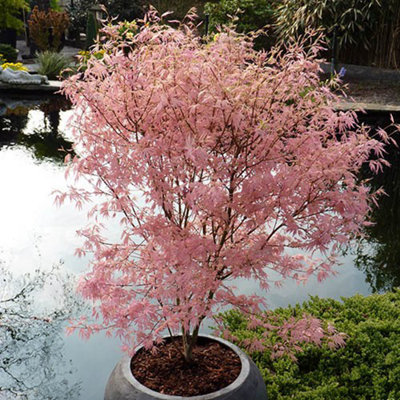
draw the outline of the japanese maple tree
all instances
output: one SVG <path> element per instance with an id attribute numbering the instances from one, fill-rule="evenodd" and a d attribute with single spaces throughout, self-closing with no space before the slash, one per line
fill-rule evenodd
<path id="1" fill-rule="evenodd" d="M 78 156 L 70 163 L 69 172 L 88 179 L 91 188 L 73 188 L 57 197 L 61 203 L 67 196 L 79 204 L 96 196 L 97 201 L 90 212 L 91 224 L 80 232 L 86 239 L 79 253 L 93 252 L 90 271 L 81 279 L 79 290 L 86 298 L 94 300 L 94 314 L 101 322 L 84 328 L 87 335 L 102 328 L 124 339 L 129 349 L 140 342 L 149 348 L 160 340 L 165 331 L 182 334 L 184 355 L 189 361 L 202 321 L 223 307 L 231 305 L 249 313 L 257 312 L 265 302 L 262 297 L 238 295 L 229 281 L 238 278 L 256 279 L 264 290 L 271 285 L 271 270 L 283 279 L 305 280 L 315 273 L 320 280 L 330 275 L 338 245 L 360 232 L 373 195 L 355 174 L 374 152 L 371 168 L 380 168 L 384 144 L 370 138 L 366 129 L 357 125 L 354 112 L 334 112 L 335 95 L 319 79 L 318 45 L 306 49 L 300 44 L 292 44 L 284 51 L 258 52 L 252 49 L 252 37 L 224 29 L 207 43 L 197 36 L 191 23 L 175 28 L 159 23 L 155 15 L 150 15 L 151 23 L 144 23 L 136 35 L 126 35 L 123 42 L 117 26 L 105 28 L 109 40 L 101 45 L 105 56 L 89 58 L 86 72 L 70 77 L 62 89 L 76 107 L 74 138 Z M 119 218 L 121 225 L 121 239 L 110 243 L 103 231 L 105 218 Z M 306 325 L 291 323 L 299 332 L 291 337 L 300 337 Z M 321 328 L 311 324 L 316 340 L 320 340 Z"/>

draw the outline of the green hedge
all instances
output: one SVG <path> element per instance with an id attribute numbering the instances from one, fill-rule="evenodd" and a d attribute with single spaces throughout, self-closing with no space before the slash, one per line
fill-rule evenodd
<path id="1" fill-rule="evenodd" d="M 298 359 L 297 364 L 288 358 L 271 360 L 268 353 L 255 353 L 251 355 L 259 367 L 266 382 L 269 400 L 396 400 L 400 399 L 400 289 L 394 292 L 381 295 L 373 295 L 366 297 L 359 295 L 349 298 L 342 298 L 343 302 L 315 297 L 301 306 L 276 309 L 273 313 L 278 318 L 309 313 L 323 320 L 333 322 L 337 330 L 347 334 L 346 346 L 337 350 L 330 350 L 327 346 L 319 347 L 308 345 L 302 346 L 305 351 L 296 355 Z M 231 311 L 224 315 L 224 322 L 229 331 L 240 340 L 253 336 L 254 332 L 247 329 L 247 324 L 243 316 L 237 312 Z"/>

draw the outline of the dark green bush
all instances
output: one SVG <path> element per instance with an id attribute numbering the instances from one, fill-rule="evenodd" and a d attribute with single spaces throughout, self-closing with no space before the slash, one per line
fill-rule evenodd
<path id="1" fill-rule="evenodd" d="M 134 0 L 136 1 L 128 0 L 104 0 L 104 4 L 109 12 L 110 16 L 117 17 L 119 21 L 127 20 L 132 22 L 132 20 L 143 16 L 143 6 L 145 2 L 142 0 Z"/>
<path id="2" fill-rule="evenodd" d="M 4 58 L 7 62 L 11 62 L 13 63 L 17 61 L 17 59 L 18 53 L 16 49 L 10 45 L 6 44 L 0 44 L 0 55 L 1 53 L 3 60 Z"/>
<path id="3" fill-rule="evenodd" d="M 349 298 L 343 298 L 343 302 L 315 297 L 301 306 L 281 308 L 274 311 L 272 315 L 279 318 L 308 313 L 326 321 L 333 322 L 337 330 L 347 334 L 346 346 L 337 350 L 331 350 L 326 346 L 319 347 L 308 345 L 301 345 L 304 351 L 296 355 L 298 359 L 297 364 L 288 358 L 271 360 L 268 353 L 253 353 L 252 357 L 258 365 L 265 380 L 270 400 L 400 400 L 400 289 L 394 292 L 381 295 L 373 295 L 365 297 L 359 295 Z M 244 317 L 237 312 L 232 311 L 224 315 L 224 322 L 229 331 L 241 341 L 255 333 L 248 329 Z"/>

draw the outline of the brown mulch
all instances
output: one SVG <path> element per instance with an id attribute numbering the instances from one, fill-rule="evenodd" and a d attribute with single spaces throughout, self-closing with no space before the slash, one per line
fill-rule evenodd
<path id="1" fill-rule="evenodd" d="M 170 395 L 185 396 L 195 396 L 210 393 L 226 387 L 236 379 L 242 369 L 240 359 L 233 351 L 217 342 L 202 338 L 201 337 L 193 351 L 193 364 L 187 364 L 181 352 L 182 343 L 180 338 L 175 338 L 158 346 L 156 354 L 143 350 L 136 353 L 131 362 L 131 370 L 135 378 L 143 385 L 157 392 Z"/>

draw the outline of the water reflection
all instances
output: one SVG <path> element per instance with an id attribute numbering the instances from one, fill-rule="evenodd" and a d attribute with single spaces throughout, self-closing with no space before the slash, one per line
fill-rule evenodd
<path id="1" fill-rule="evenodd" d="M 0 99 L 0 147 L 5 146 L 17 145 L 22 146 L 30 150 L 34 155 L 37 160 L 51 160 L 57 163 L 61 163 L 67 152 L 71 152 L 72 143 L 64 138 L 59 132 L 60 118 L 60 112 L 64 111 L 70 108 L 70 104 L 63 97 L 54 95 L 50 98 L 42 97 L 36 98 L 24 99 L 10 97 Z M 35 111 L 39 111 L 43 123 L 32 129 L 27 126 L 30 116 Z"/>
<path id="2" fill-rule="evenodd" d="M 88 259 L 74 257 L 74 250 L 82 244 L 75 231 L 84 225 L 87 209 L 78 210 L 70 203 L 61 208 L 53 206 L 54 198 L 51 193 L 56 189 L 65 190 L 68 184 L 65 180 L 63 163 L 64 153 L 51 155 L 49 145 L 41 141 L 41 136 L 46 142 L 54 139 L 53 150 L 66 146 L 62 140 L 69 142 L 69 117 L 74 111 L 59 111 L 46 98 L 44 102 L 30 99 L 30 102 L 9 103 L 8 112 L 3 105 L 0 121 L 6 121 L 11 130 L 0 131 L 0 186 L 2 194 L 0 198 L 0 258 L 17 273 L 24 274 L 37 268 L 49 275 L 49 266 L 63 259 L 62 269 L 75 275 L 86 269 Z M 12 379 L 3 369 L 0 360 L 0 399 L 61 400 L 98 400 L 103 397 L 105 384 L 112 369 L 121 356 L 119 340 L 107 339 L 101 334 L 95 336 L 88 341 L 84 341 L 76 334 L 66 337 L 63 328 L 63 321 L 51 326 L 35 319 L 31 329 L 26 325 L 25 336 L 18 342 L 7 336 L 7 348 L 3 350 L 0 344 L 1 360 L 6 357 L 7 350 L 21 360 L 13 362 L 14 369 L 9 370 L 16 379 Z M 41 293 L 40 298 L 43 306 L 51 304 L 52 296 Z M 36 152 L 40 145 L 44 145 L 45 153 Z M 110 226 L 110 232 L 119 232 L 116 225 Z M 35 312 L 27 310 L 26 316 L 37 316 Z M 32 354 L 27 358 L 24 352 L 30 349 Z M 43 160 L 36 159 L 37 154 L 43 154 Z M 61 298 L 58 292 L 52 297 Z M 34 138 L 38 143 L 32 145 Z M 8 139 L 1 142 L 1 137 Z M 4 340 L 0 335 L 0 343 Z"/>
<path id="3" fill-rule="evenodd" d="M 0 117 L 0 146 L 8 145 L 8 144 L 12 145 L 17 143 L 18 137 L 20 133 L 25 127 L 27 123 L 28 119 L 28 114 L 24 115 L 9 115 Z"/>
<path id="4" fill-rule="evenodd" d="M 383 188 L 387 195 L 379 198 L 379 207 L 374 207 L 370 217 L 374 225 L 364 229 L 368 237 L 360 242 L 356 252 L 355 264 L 366 275 L 366 280 L 370 285 L 373 292 L 384 292 L 400 286 L 400 164 L 400 149 L 394 145 L 389 145 L 387 149 L 386 159 L 390 162 L 391 168 L 386 167 L 380 174 L 373 174 L 364 169 L 362 178 L 370 178 L 370 184 L 373 189 Z M 376 118 L 372 121 L 370 116 L 368 121 L 376 126 L 387 127 L 390 123 L 390 117 L 386 114 Z M 393 135 L 400 145 L 400 135 L 392 128 L 387 128 L 388 133 Z M 395 121 L 400 122 L 400 115 L 395 115 Z"/>
<path id="5" fill-rule="evenodd" d="M 36 271 L 33 275 L 13 276 L 4 266 L 1 270 L 0 297 L 0 399 L 25 399 L 34 400 L 53 399 L 66 400 L 79 398 L 80 388 L 80 382 L 74 381 L 71 362 L 64 359 L 64 344 L 62 334 L 64 321 L 72 316 L 80 307 L 74 295 L 70 277 L 63 275 L 59 269 L 55 268 L 49 273 Z"/>

